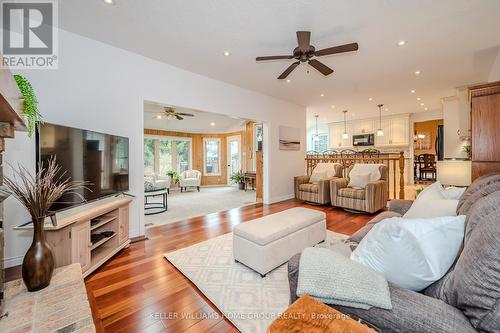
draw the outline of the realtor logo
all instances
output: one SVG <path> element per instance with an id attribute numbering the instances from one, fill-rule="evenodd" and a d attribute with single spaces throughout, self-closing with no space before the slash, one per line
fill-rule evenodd
<path id="1" fill-rule="evenodd" d="M 7 67 L 13 69 L 57 69 L 57 2 L 54 0 L 47 0 L 41 1 L 33 0 L 31 1 L 1 1 L 1 17 L 2 21 L 1 44 L 1 50 L 2 56 L 0 67 Z"/>

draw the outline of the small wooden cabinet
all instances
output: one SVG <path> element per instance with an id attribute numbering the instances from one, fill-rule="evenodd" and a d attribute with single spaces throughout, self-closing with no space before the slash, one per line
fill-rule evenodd
<path id="1" fill-rule="evenodd" d="M 493 172 L 500 172 L 500 137 L 499 133 L 500 125 L 500 81 L 488 84 L 476 86 L 470 88 L 471 111 L 471 130 L 472 138 L 471 142 L 472 152 L 472 181 L 480 176 Z"/>
<path id="2" fill-rule="evenodd" d="M 77 223 L 71 227 L 70 235 L 71 243 L 71 259 L 72 263 L 80 262 L 82 268 L 82 272 L 87 271 L 91 266 L 90 248 L 92 245 L 90 237 L 90 221 L 83 221 Z"/>
<path id="3" fill-rule="evenodd" d="M 80 207 L 76 207 L 76 212 L 66 211 L 61 212 L 57 226 L 45 224 L 46 238 L 53 251 L 56 267 L 68 265 L 74 263 L 80 263 L 84 278 L 122 249 L 129 245 L 129 205 L 132 199 L 128 197 L 108 198 Z M 92 234 L 102 234 L 107 231 L 107 237 L 92 241 Z"/>

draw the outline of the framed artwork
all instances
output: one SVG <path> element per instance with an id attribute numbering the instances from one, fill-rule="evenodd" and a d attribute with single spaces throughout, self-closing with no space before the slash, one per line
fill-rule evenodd
<path id="1" fill-rule="evenodd" d="M 291 150 L 295 151 L 300 150 L 300 129 L 298 128 L 289 127 L 283 126 L 279 126 L 279 150 Z"/>

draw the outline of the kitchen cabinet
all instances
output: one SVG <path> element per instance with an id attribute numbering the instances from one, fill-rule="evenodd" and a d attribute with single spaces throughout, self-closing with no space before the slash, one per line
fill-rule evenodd
<path id="1" fill-rule="evenodd" d="M 346 129 L 348 134 L 348 138 L 344 140 L 343 135 L 345 130 L 343 121 L 342 123 L 334 123 L 330 125 L 330 149 L 348 148 L 352 147 L 352 129 L 351 131 L 352 125 L 349 123 L 347 124 Z"/>
<path id="2" fill-rule="evenodd" d="M 352 148 L 352 135 L 367 134 L 375 134 L 375 143 L 374 147 L 393 147 L 408 146 L 410 143 L 410 132 L 409 115 L 398 115 L 396 116 L 382 118 L 381 125 L 384 135 L 379 137 L 376 133 L 379 126 L 379 121 L 377 118 L 373 118 L 350 121 L 347 124 L 347 131 L 349 135 L 349 139 L 343 139 L 344 127 L 344 122 L 331 123 L 329 127 L 330 129 L 330 149 L 339 149 Z"/>

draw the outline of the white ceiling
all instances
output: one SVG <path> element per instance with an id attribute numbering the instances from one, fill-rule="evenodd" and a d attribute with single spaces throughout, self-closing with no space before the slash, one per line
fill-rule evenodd
<path id="1" fill-rule="evenodd" d="M 156 119 L 155 115 L 162 114 L 164 110 L 163 105 L 150 102 L 146 102 L 144 105 L 144 127 L 150 129 L 157 129 L 193 133 L 226 133 L 239 131 L 245 128 L 245 120 L 239 119 L 217 114 L 179 107 L 173 107 L 178 112 L 192 113 L 194 117 L 186 117 L 182 120 L 172 119 L 174 120 L 160 119 Z M 211 123 L 215 123 L 212 127 Z"/>
<path id="2" fill-rule="evenodd" d="M 377 115 L 376 103 L 384 103 L 388 109 L 384 114 L 422 112 L 421 101 L 431 110 L 440 108 L 440 98 L 454 93 L 453 87 L 485 81 L 500 47 L 500 1 L 496 0 L 371 0 L 271 0 L 189 0 L 147 0 L 115 0 L 115 5 L 106 5 L 103 0 L 65 0 L 59 2 L 59 20 L 61 28 L 204 75 L 306 106 L 310 117 L 318 112 L 321 122 L 340 120 L 342 116 L 341 110 L 350 109 L 349 117 L 358 118 Z M 331 76 L 324 77 L 313 69 L 307 75 L 304 66 L 299 67 L 289 76 L 291 83 L 275 79 L 289 65 L 290 61 L 255 63 L 255 56 L 289 54 L 297 44 L 295 34 L 297 30 L 312 30 L 311 44 L 318 49 L 355 41 L 359 43 L 359 52 L 322 57 L 321 61 L 336 70 Z M 403 39 L 408 43 L 398 48 L 397 42 Z M 416 69 L 422 71 L 420 76 L 413 75 Z M 224 51 L 230 51 L 228 58 L 223 55 Z M 410 89 L 415 89 L 417 94 L 411 94 Z"/>

